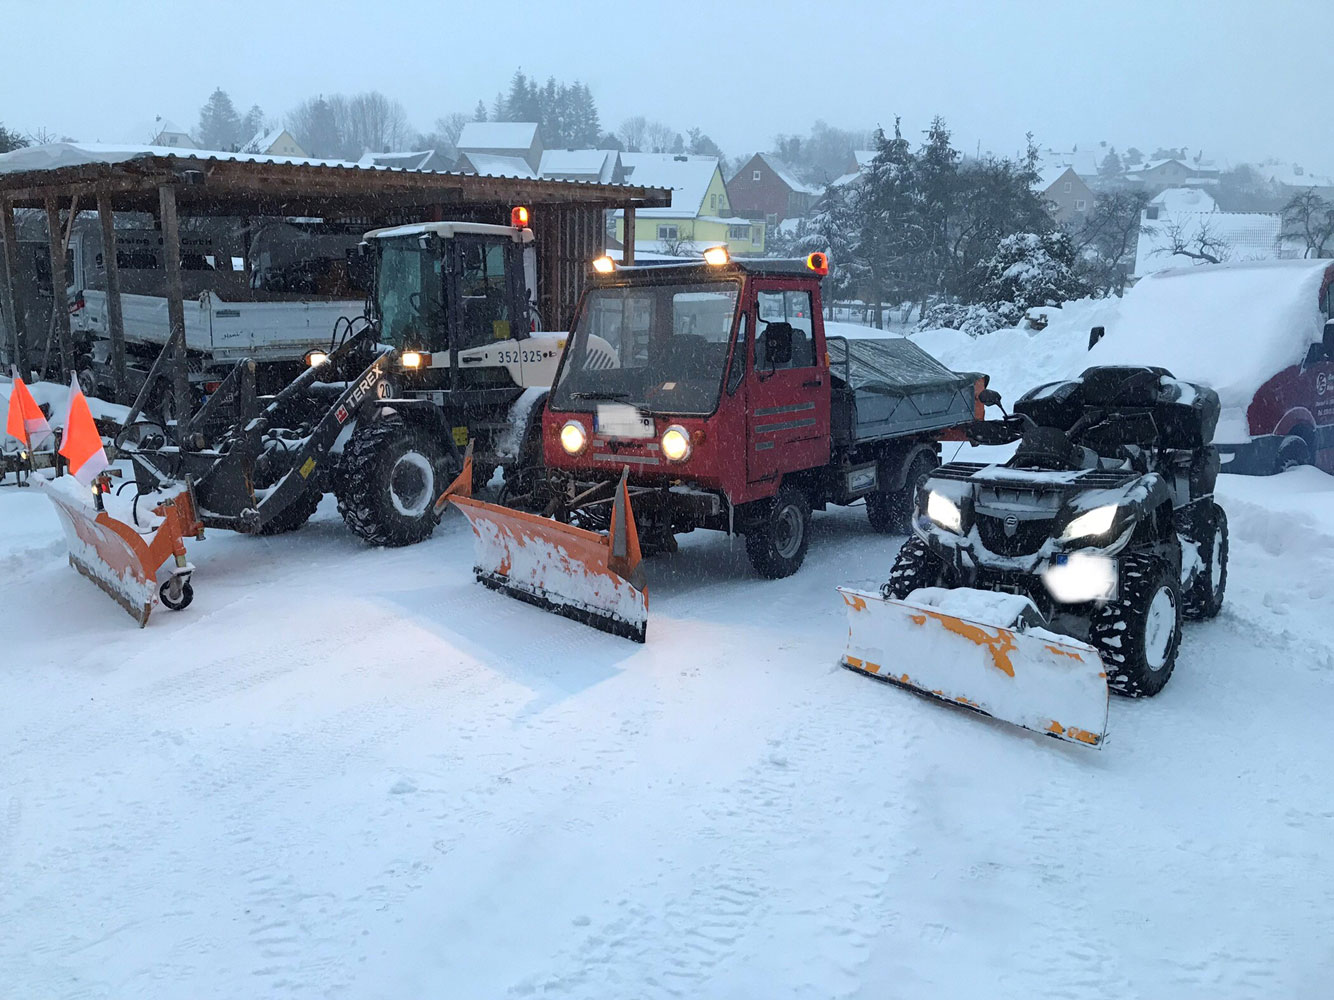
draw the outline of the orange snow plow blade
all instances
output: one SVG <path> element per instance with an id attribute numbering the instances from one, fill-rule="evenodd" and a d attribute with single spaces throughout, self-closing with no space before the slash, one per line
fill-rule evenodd
<path id="1" fill-rule="evenodd" d="M 1109 695 L 1105 672 L 1098 653 L 1089 645 L 1026 622 L 1028 608 L 1038 615 L 1027 598 L 963 588 L 952 590 L 929 588 L 915 591 L 902 601 L 839 587 L 848 610 L 849 634 L 842 665 L 949 703 L 1046 735 L 1089 746 L 1100 746 L 1106 735 Z"/>
<path id="2" fill-rule="evenodd" d="M 475 538 L 475 571 L 478 582 L 514 597 L 609 633 L 641 642 L 646 641 L 647 597 L 637 533 L 630 504 L 626 473 L 622 474 L 613 506 L 611 531 L 605 535 L 546 518 L 471 498 L 472 458 L 470 446 L 461 473 L 435 504 L 437 517 L 450 502 L 469 519 Z"/>
<path id="3" fill-rule="evenodd" d="M 174 593 L 170 604 L 179 609 L 188 603 L 189 578 L 193 568 L 185 559 L 184 537 L 199 536 L 203 529 L 197 518 L 189 487 L 173 498 L 161 502 L 152 513 L 164 519 L 148 537 L 102 510 L 97 509 L 43 480 L 36 479 L 55 508 L 66 537 L 70 564 L 122 606 L 143 628 L 160 593 L 156 578 L 158 570 L 170 559 L 175 558 L 172 579 L 163 585 L 162 593 L 170 587 Z"/>

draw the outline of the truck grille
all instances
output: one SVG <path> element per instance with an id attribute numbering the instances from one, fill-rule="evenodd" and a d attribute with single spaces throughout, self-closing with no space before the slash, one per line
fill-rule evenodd
<path id="1" fill-rule="evenodd" d="M 1004 517 L 979 514 L 976 518 L 976 527 L 981 540 L 988 550 L 1001 555 L 1012 556 L 1030 555 L 1038 551 L 1046 540 L 1051 537 L 1053 520 L 1049 518 L 1021 519 L 1007 532 Z"/>

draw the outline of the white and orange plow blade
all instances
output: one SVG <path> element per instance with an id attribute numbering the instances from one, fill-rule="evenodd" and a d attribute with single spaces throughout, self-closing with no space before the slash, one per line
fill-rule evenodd
<path id="1" fill-rule="evenodd" d="M 1006 614 L 1027 599 L 967 589 L 915 591 L 902 601 L 851 589 L 839 588 L 848 609 L 849 634 L 844 666 L 1045 735 L 1093 746 L 1101 745 L 1106 733 L 1109 697 L 1105 671 L 1096 650 L 1082 642 L 1040 628 L 1018 625 L 1016 614 Z M 980 617 L 1004 618 L 1003 626 L 971 619 L 969 611 Z"/>
<path id="2" fill-rule="evenodd" d="M 176 557 L 178 568 L 187 568 L 183 538 L 186 533 L 198 534 L 188 491 L 154 510 L 165 519 L 147 539 L 127 524 L 38 478 L 33 479 L 41 486 L 55 509 L 66 537 L 70 564 L 122 606 L 141 626 L 145 626 L 158 596 L 157 571 L 169 558 Z"/>
<path id="3" fill-rule="evenodd" d="M 461 475 L 443 496 L 468 518 L 475 536 L 475 570 L 477 581 L 519 599 L 609 633 L 644 642 L 646 638 L 648 603 L 636 533 L 624 475 L 614 502 L 611 533 L 606 535 L 567 525 L 548 518 L 476 500 L 465 494 L 471 479 L 471 454 Z"/>

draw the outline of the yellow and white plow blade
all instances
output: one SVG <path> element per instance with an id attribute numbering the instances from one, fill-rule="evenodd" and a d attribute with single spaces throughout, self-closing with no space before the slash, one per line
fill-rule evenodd
<path id="1" fill-rule="evenodd" d="M 980 596 L 975 607 L 997 606 L 997 595 L 979 591 L 918 591 L 901 601 L 870 593 L 839 587 L 848 610 L 849 630 L 844 666 L 1045 735 L 1093 746 L 1100 745 L 1106 734 L 1109 694 L 1103 663 L 1091 646 L 1040 628 L 1019 628 L 1011 615 L 1004 625 L 982 623 L 948 610 L 950 600 L 935 601 L 938 594 L 956 595 L 955 608 L 968 605 L 968 595 Z"/>

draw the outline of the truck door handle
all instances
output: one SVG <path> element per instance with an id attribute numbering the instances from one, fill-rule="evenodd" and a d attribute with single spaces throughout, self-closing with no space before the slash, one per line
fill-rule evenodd
<path id="1" fill-rule="evenodd" d="M 819 387 L 823 385 L 822 379 L 816 378 L 818 379 L 806 381 L 802 383 L 803 387 Z"/>

